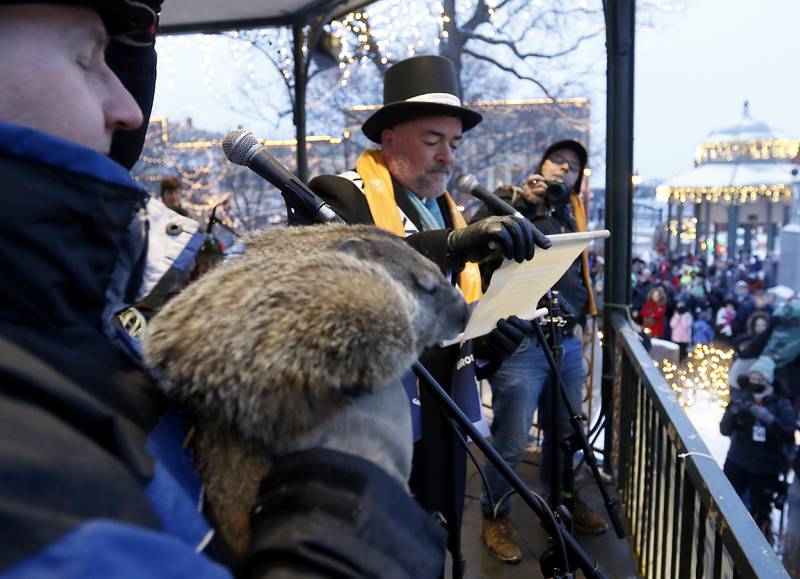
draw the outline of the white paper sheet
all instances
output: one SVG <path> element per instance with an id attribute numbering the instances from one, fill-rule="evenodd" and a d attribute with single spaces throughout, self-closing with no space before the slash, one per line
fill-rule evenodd
<path id="1" fill-rule="evenodd" d="M 532 260 L 521 263 L 507 260 L 494 272 L 490 286 L 473 311 L 464 332 L 457 337 L 440 345 L 445 346 L 475 338 L 488 333 L 494 329 L 499 320 L 514 315 L 527 320 L 534 319 L 545 314 L 547 309 L 537 309 L 537 305 L 542 296 L 560 279 L 573 262 L 592 240 L 607 238 L 611 235 L 608 230 L 548 235 L 553 244 L 548 250 L 537 248 Z"/>

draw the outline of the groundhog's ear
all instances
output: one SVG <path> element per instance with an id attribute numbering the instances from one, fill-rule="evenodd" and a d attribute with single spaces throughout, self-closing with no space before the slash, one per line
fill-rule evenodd
<path id="1" fill-rule="evenodd" d="M 344 253 L 350 254 L 360 258 L 364 257 L 364 241 L 360 239 L 356 238 L 352 238 L 344 241 L 339 245 L 338 250 Z"/>

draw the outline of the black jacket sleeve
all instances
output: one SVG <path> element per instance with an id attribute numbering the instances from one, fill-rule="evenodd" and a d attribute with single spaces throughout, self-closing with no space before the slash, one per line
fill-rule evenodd
<path id="1" fill-rule="evenodd" d="M 775 416 L 775 421 L 767 427 L 779 440 L 785 443 L 791 443 L 793 440 L 793 435 L 797 425 L 797 415 L 792 404 L 791 400 L 781 395 L 774 403 L 771 409 Z"/>
<path id="2" fill-rule="evenodd" d="M 323 175 L 315 178 L 309 184 L 310 188 L 321 198 L 329 204 L 334 211 L 348 223 L 353 224 L 375 224 L 364 195 L 352 182 L 345 178 L 331 175 Z M 405 240 L 416 250 L 431 260 L 444 270 L 452 269 L 452 265 L 447 258 L 447 237 L 451 230 L 446 229 L 421 232 L 407 236 Z"/>

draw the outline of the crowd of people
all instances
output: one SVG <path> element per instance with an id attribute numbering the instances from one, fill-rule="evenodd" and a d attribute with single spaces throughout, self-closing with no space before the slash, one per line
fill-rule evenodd
<path id="1" fill-rule="evenodd" d="M 756 257 L 750 257 L 744 254 L 738 262 L 720 260 L 710 266 L 692 256 L 660 256 L 650 263 L 638 258 L 633 259 L 631 312 L 634 321 L 641 325 L 647 337 L 672 341 L 680 346 L 682 361 L 693 345 L 715 342 L 735 348 L 737 358 L 749 359 L 758 357 L 778 320 L 773 319 L 777 311 L 782 308 L 779 318 L 793 315 L 791 311 L 794 295 L 793 291 L 783 286 L 766 288 L 762 262 Z M 732 375 L 731 383 L 735 383 L 736 375 Z"/>

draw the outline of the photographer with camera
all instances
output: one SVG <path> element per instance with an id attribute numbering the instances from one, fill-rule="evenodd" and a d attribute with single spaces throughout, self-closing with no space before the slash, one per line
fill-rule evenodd
<path id="1" fill-rule="evenodd" d="M 492 390 L 493 419 L 491 430 L 494 447 L 514 469 L 522 461 L 528 444 L 528 434 L 533 416 L 543 391 L 541 416 L 544 430 L 541 476 L 543 491 L 550 494 L 552 441 L 548 437 L 549 419 L 553 414 L 548 385 L 553 377 L 544 352 L 532 330 L 520 346 L 489 378 Z M 586 230 L 586 216 L 579 192 L 588 157 L 585 148 L 577 141 L 563 140 L 548 147 L 537 170 L 527 178 L 521 190 L 515 190 L 511 203 L 546 235 Z M 588 256 L 585 251 L 571 266 L 554 287 L 568 323 L 559 330 L 558 340 L 561 344 L 560 371 L 572 407 L 580 409 L 587 369 L 583 356 L 581 338 L 587 317 L 597 313 L 589 275 Z M 510 490 L 510 485 L 488 461 L 485 468 L 489 493 L 485 490 L 481 498 L 483 514 L 481 530 L 484 543 L 494 557 L 509 564 L 521 561 L 521 551 L 513 539 L 508 519 L 511 503 L 510 497 L 504 497 L 493 513 L 491 501 L 497 501 Z M 605 520 L 576 498 L 574 505 L 573 519 L 576 531 L 592 534 L 605 532 L 607 526 Z M 561 400 L 560 427 L 563 436 L 572 432 L 567 410 Z M 482 277 L 487 281 L 500 262 L 496 261 L 482 266 Z M 489 216 L 488 208 L 482 206 L 473 221 Z"/>
<path id="2" fill-rule="evenodd" d="M 749 373 L 738 378 L 739 388 L 731 390 L 731 399 L 720 424 L 720 433 L 731 438 L 731 442 L 724 466 L 724 472 L 741 498 L 749 491 L 749 511 L 767 539 L 771 541 L 771 528 L 770 513 L 773 494 L 780 491 L 779 475 L 787 470 L 796 420 L 796 413 L 780 382 L 774 379 L 775 364 L 769 357 L 761 356 L 751 368 Z"/>

